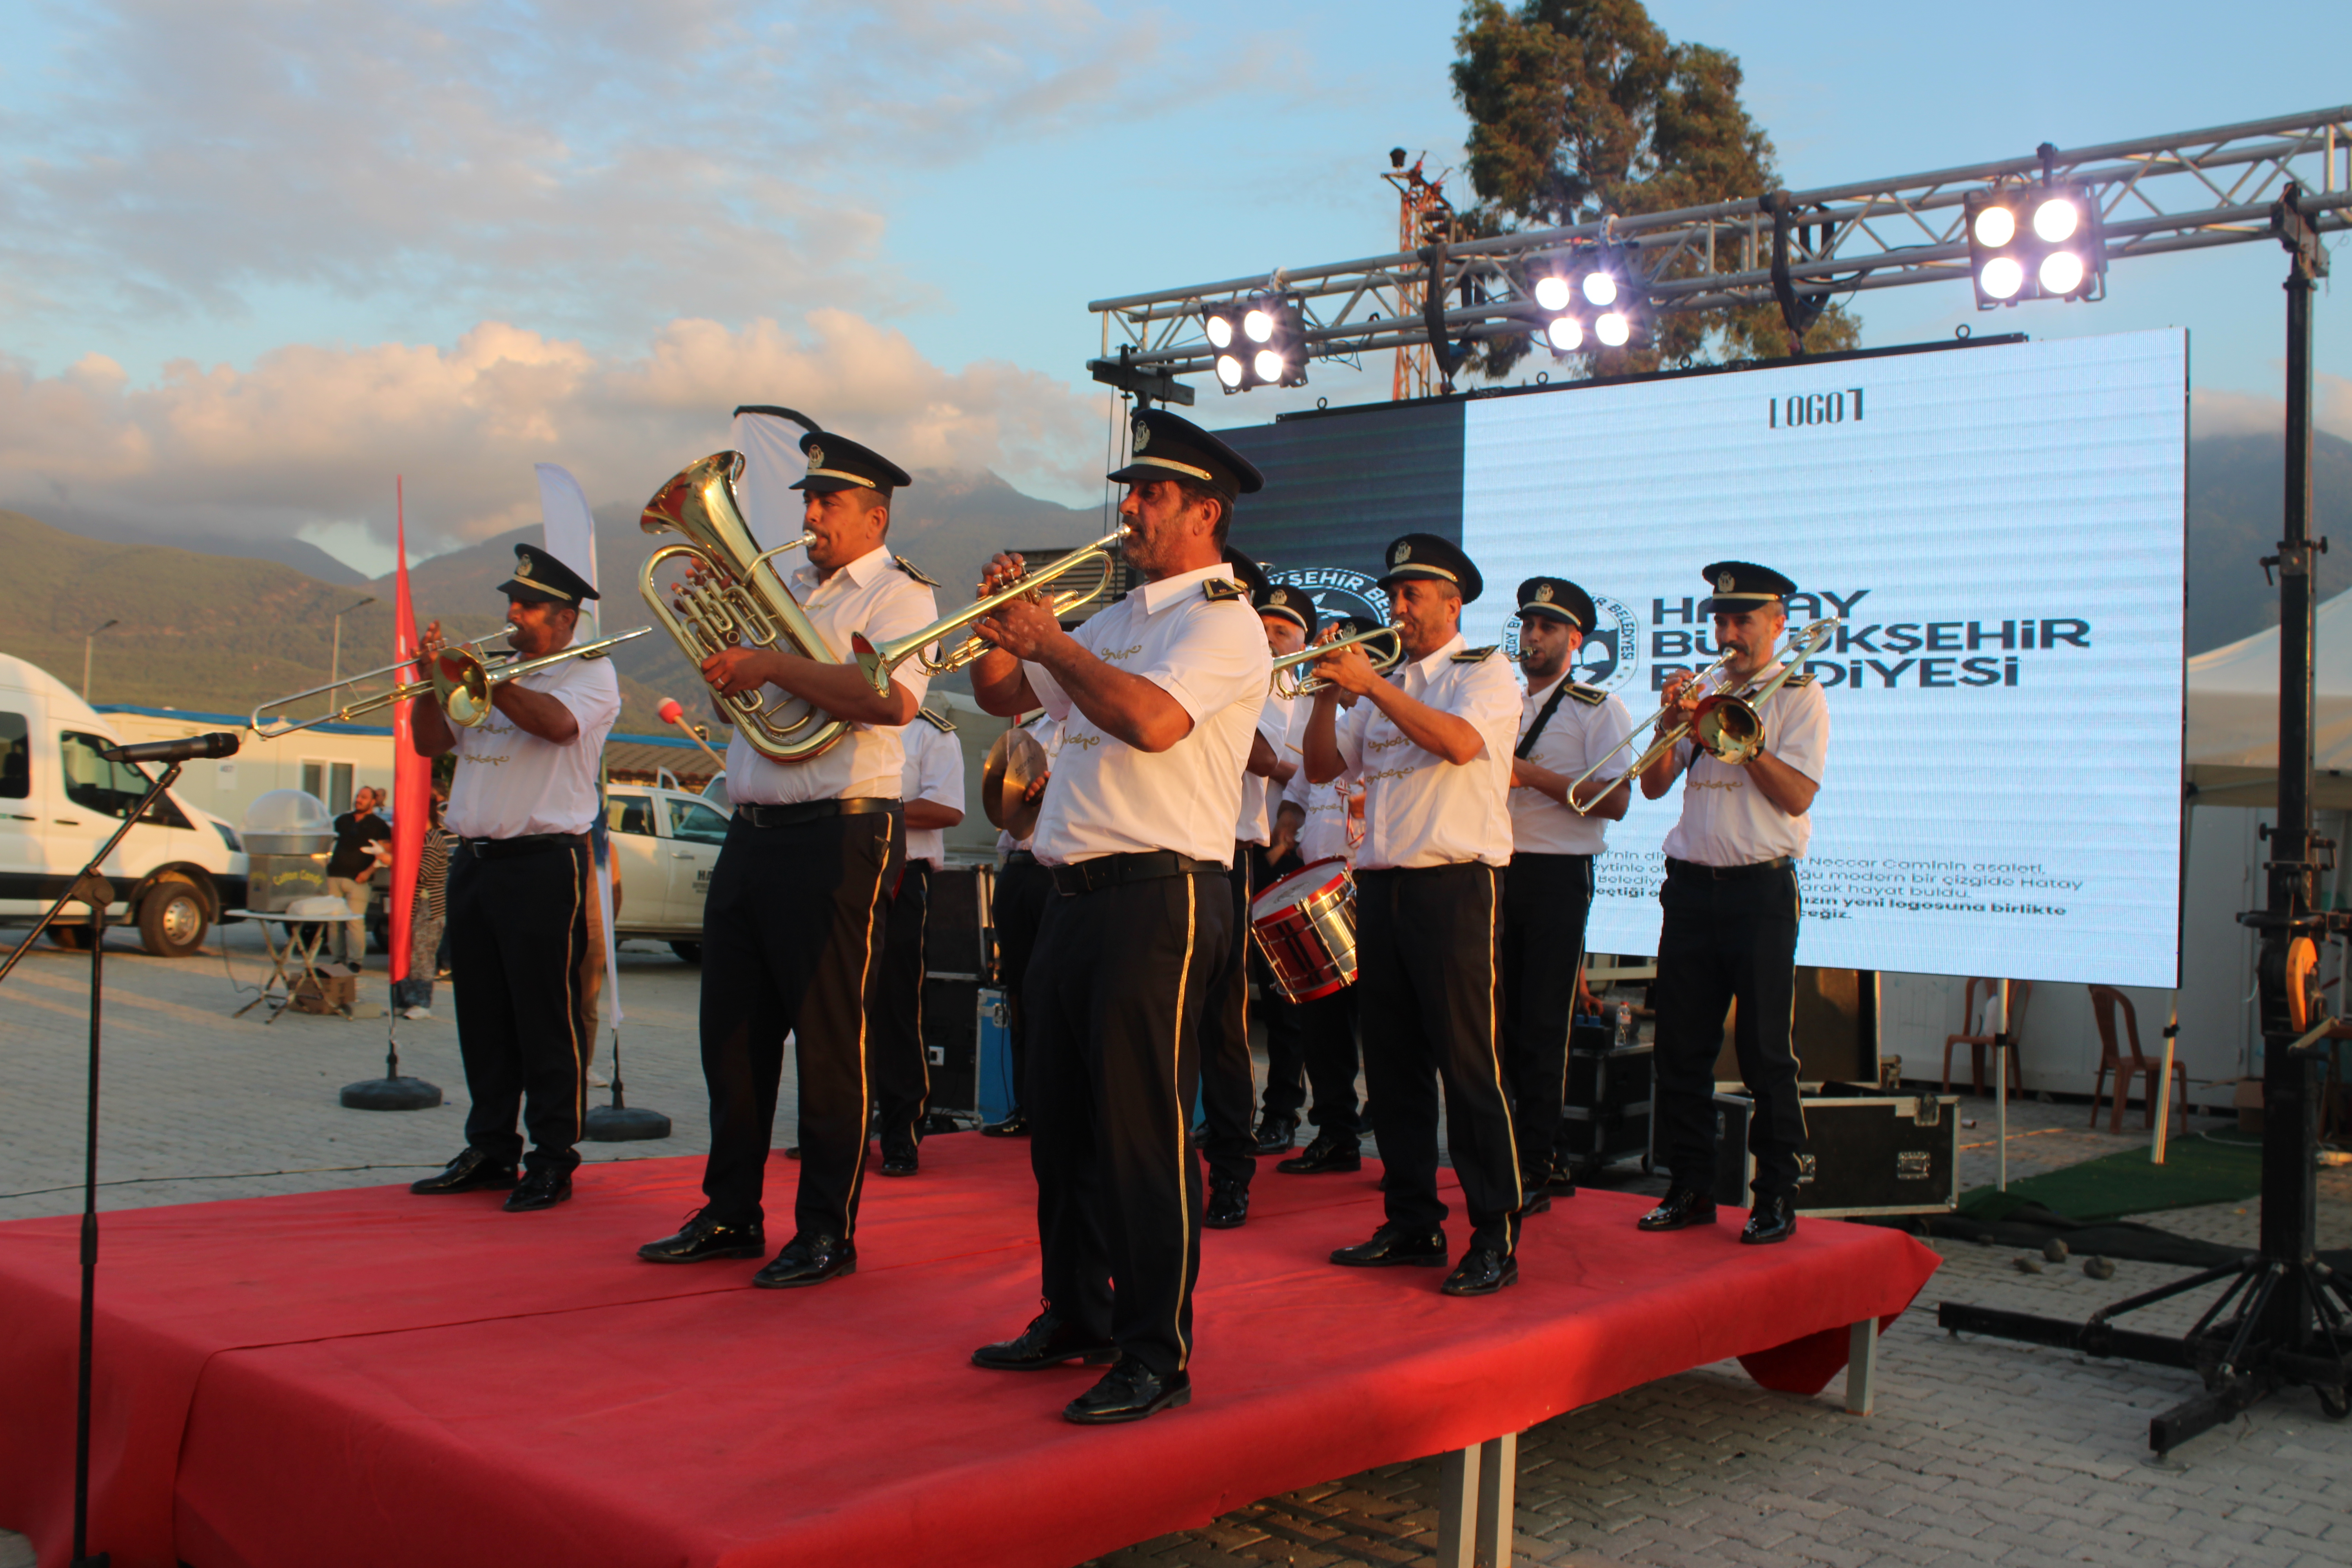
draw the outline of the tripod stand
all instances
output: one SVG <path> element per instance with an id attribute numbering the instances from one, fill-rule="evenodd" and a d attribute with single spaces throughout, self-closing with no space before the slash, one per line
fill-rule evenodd
<path id="1" fill-rule="evenodd" d="M 2336 1022 L 2322 1015 L 2317 988 L 2317 943 L 2347 924 L 2345 913 L 2316 909 L 2315 875 L 2332 865 L 2336 844 L 2312 832 L 2314 564 L 2326 542 L 2309 538 L 2312 489 L 2312 295 L 2328 263 L 2318 235 L 2300 209 L 2300 189 L 2291 182 L 2272 211 L 2272 228 L 2291 257 L 2287 280 L 2286 489 L 2283 542 L 2263 566 L 2278 568 L 2281 663 L 2277 826 L 2264 832 L 2273 846 L 2267 907 L 2239 919 L 2264 935 L 2256 978 L 2264 1045 L 2262 1202 L 2258 1250 L 2233 1265 L 2209 1270 L 2110 1305 L 2082 1323 L 1948 1302 L 1938 1307 L 1940 1327 L 2199 1372 L 2206 1392 L 2151 1419 L 2148 1441 L 2159 1456 L 2285 1387 L 2312 1385 L 2326 1417 L 2343 1419 L 2352 1378 L 2352 1286 L 2315 1257 L 2318 1090 L 2313 1048 Z M 2184 1335 L 2175 1338 L 2116 1328 L 2115 1318 L 2226 1280 L 2226 1288 Z"/>
<path id="2" fill-rule="evenodd" d="M 80 1288 L 79 1315 L 73 1545 L 72 1568 L 106 1568 L 110 1556 L 102 1552 L 91 1557 L 87 1547 L 92 1386 L 95 1274 L 100 1248 L 96 1201 L 104 938 L 108 908 L 115 901 L 111 885 L 102 873 L 103 864 L 132 828 L 179 777 L 183 764 L 174 760 L 67 889 L 0 966 L 0 981 L 5 981 L 28 950 L 72 902 L 88 903 L 91 926 L 84 1201 L 79 1239 Z M 235 737 L 215 737 L 229 741 L 228 752 L 235 751 Z"/>

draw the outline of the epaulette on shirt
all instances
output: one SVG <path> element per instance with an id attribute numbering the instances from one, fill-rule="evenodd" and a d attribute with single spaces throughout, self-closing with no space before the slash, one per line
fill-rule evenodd
<path id="1" fill-rule="evenodd" d="M 954 722 L 940 713 L 925 708 L 918 710 L 919 717 L 928 721 L 943 733 L 954 733 L 957 728 Z"/>
<path id="2" fill-rule="evenodd" d="M 1607 694 L 1601 689 L 1580 683 L 1571 682 L 1568 689 L 1568 694 L 1571 699 L 1588 706 L 1598 706 L 1606 701 Z"/>
<path id="3" fill-rule="evenodd" d="M 1783 683 L 1783 689 L 1801 688 L 1813 682 L 1816 679 L 1811 673 L 1803 673 L 1792 676 Z"/>
<path id="4" fill-rule="evenodd" d="M 1483 647 L 1465 649 L 1452 656 L 1452 663 L 1475 664 L 1484 661 L 1497 651 L 1497 645 L 1489 645 Z"/>
<path id="5" fill-rule="evenodd" d="M 1209 578 L 1202 583 L 1204 596 L 1209 602 L 1221 602 L 1244 598 L 1248 591 L 1239 584 L 1227 579 Z"/>
<path id="6" fill-rule="evenodd" d="M 930 578 L 915 566 L 905 556 L 894 554 L 893 559 L 902 572 L 925 586 L 935 587 L 939 585 L 936 580 Z"/>

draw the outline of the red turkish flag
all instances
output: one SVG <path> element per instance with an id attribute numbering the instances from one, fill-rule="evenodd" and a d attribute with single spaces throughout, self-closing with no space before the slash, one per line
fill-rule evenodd
<path id="1" fill-rule="evenodd" d="M 413 907 L 431 804 L 431 761 L 415 753 L 409 701 L 394 705 L 394 858 L 390 892 L 391 958 L 389 974 L 394 983 L 409 977 L 413 926 Z M 402 479 L 395 477 L 397 562 L 395 574 L 394 658 L 404 665 L 416 657 L 418 635 L 413 611 L 404 540 L 404 490 Z"/>

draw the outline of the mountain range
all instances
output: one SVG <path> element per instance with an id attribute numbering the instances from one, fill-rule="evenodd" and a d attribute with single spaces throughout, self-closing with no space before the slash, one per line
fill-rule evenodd
<path id="1" fill-rule="evenodd" d="M 249 542 L 191 538 L 168 545 L 73 533 L 19 512 L 0 511 L 0 651 L 27 658 L 72 683 L 80 676 L 85 635 L 110 617 L 121 622 L 91 640 L 91 700 L 229 713 L 323 681 L 333 654 L 334 614 L 367 595 L 375 601 L 342 616 L 341 669 L 379 667 L 391 658 L 391 578 L 365 579 L 309 544 L 291 541 L 271 559 Z M 2283 441 L 2270 435 L 2218 435 L 2191 440 L 2189 458 L 2187 648 L 2200 653 L 2274 623 L 2277 599 L 2257 563 L 2277 547 L 2283 490 Z M 889 545 L 938 581 L 942 613 L 965 604 L 982 564 L 993 551 L 1082 544 L 1106 531 L 1098 508 L 1071 508 L 1023 494 L 986 470 L 920 470 L 897 504 Z M 511 571 L 514 544 L 539 539 L 532 526 L 415 565 L 411 587 L 420 618 L 438 616 L 457 637 L 495 634 L 503 614 L 495 588 Z M 596 509 L 606 636 L 650 622 L 636 584 L 646 560 L 672 537 L 644 534 L 632 504 Z M 624 691 L 623 731 L 660 732 L 656 709 L 665 695 L 697 703 L 702 691 L 686 658 L 665 635 L 635 641 L 615 657 Z M 2352 589 L 2352 443 L 2323 434 L 2315 445 L 2314 533 L 2344 539 L 2347 550 L 2318 557 L 2321 598 Z"/>

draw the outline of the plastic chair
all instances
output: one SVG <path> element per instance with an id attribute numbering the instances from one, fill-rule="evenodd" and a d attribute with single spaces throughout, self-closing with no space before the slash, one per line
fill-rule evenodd
<path id="1" fill-rule="evenodd" d="M 2088 1125 L 2095 1127 L 2101 1089 L 2111 1068 L 2116 1072 L 2111 1111 L 2110 1131 L 2119 1133 L 2124 1105 L 2130 1097 L 2134 1078 L 2145 1074 L 2143 1091 L 2147 1128 L 2154 1128 L 2156 1095 L 2162 1090 L 2157 1080 L 2162 1064 L 2144 1055 L 2137 1035 L 2135 1007 L 2129 998 L 2115 987 L 2102 984 L 2088 987 L 2103 1049 Z M 2189 1112 L 2187 1078 L 2177 1059 L 2172 1073 L 2179 1087 L 2179 1128 L 2185 1131 Z M 2121 1011 L 2125 1033 L 2130 1047 L 2128 1057 L 2118 1052 L 2116 1019 L 2117 1008 Z"/>
<path id="2" fill-rule="evenodd" d="M 1993 1035 L 1965 1032 L 1975 1027 L 1979 1013 L 1979 987 L 1983 987 L 1983 1000 L 1989 1002 L 1999 996 L 1999 979 L 1970 978 L 1964 994 L 1963 1032 L 1948 1035 L 1944 1051 L 1943 1091 L 1951 1090 L 1951 1058 L 1954 1046 L 1965 1043 L 1971 1047 L 1972 1093 L 1983 1094 L 1985 1053 L 1996 1044 Z M 2030 981 L 2011 981 L 2008 1025 L 2011 1045 L 2008 1055 L 2008 1071 L 2011 1093 L 2023 1096 L 2021 1054 L 2016 1046 L 2032 984 Z"/>

